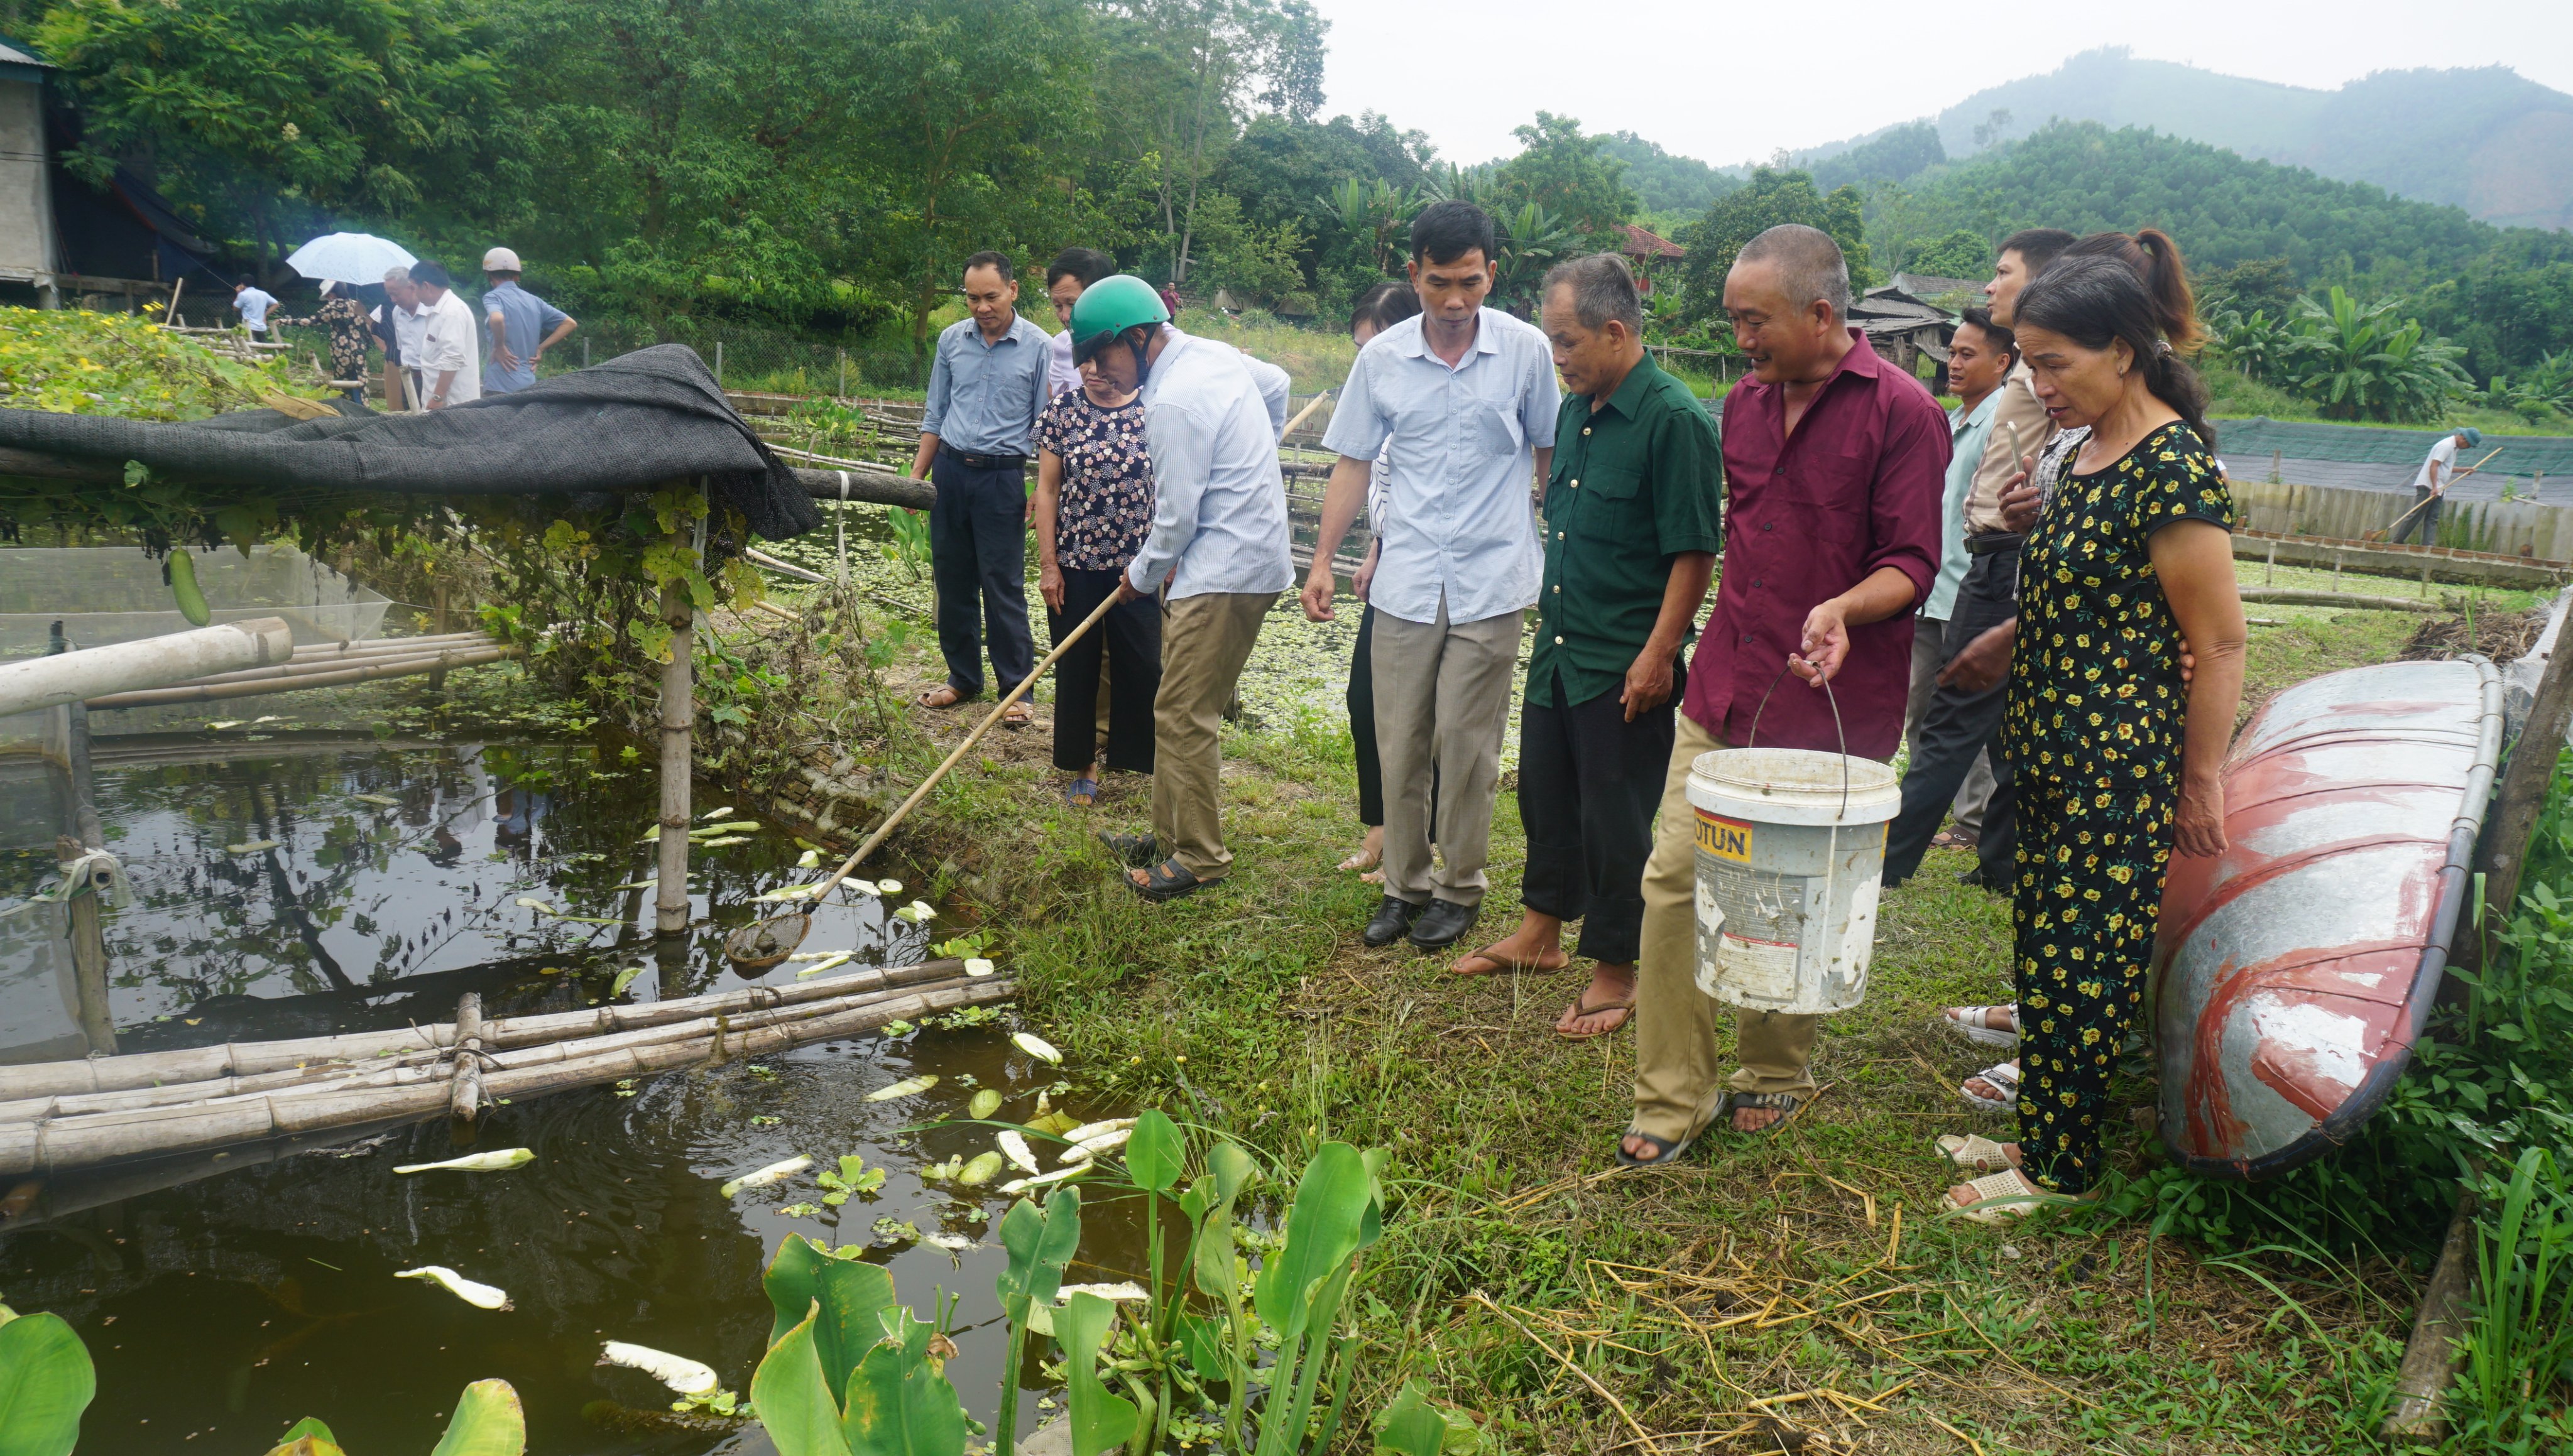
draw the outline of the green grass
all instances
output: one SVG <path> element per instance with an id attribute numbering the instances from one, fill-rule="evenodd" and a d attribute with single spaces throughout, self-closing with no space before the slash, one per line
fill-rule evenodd
<path id="1" fill-rule="evenodd" d="M 1038 729 L 985 749 L 980 770 L 951 778 L 921 834 L 956 865 L 943 885 L 998 931 L 1042 1032 L 1071 1053 L 1082 1080 L 1238 1136 L 1294 1165 L 1324 1137 L 1392 1148 L 1393 1212 L 1357 1299 L 1363 1410 L 1411 1376 L 1486 1419 L 1499 1451 L 1605 1451 L 1635 1436 L 1562 1362 L 1578 1364 L 1654 1433 L 1706 1432 L 1712 1450 L 1776 1450 L 1813 1430 L 1899 1452 L 2033 1451 L 2332 1452 L 2359 1448 L 2381 1410 L 2418 1281 L 2400 1269 L 2296 1270 L 2255 1260 L 2224 1268 L 2137 1229 L 2039 1221 L 2002 1233 L 1937 1217 L 1949 1173 L 1927 1153 L 1931 1136 L 1950 1129 L 2008 1136 L 2005 1119 L 1970 1112 L 1951 1088 L 1992 1058 L 1933 1026 L 1939 1007 L 2007 996 L 2008 902 L 1954 883 L 1970 857 L 1942 850 L 1884 903 L 1869 1001 L 1826 1025 L 1815 1066 L 1826 1092 L 1784 1136 L 1712 1135 L 1673 1169 L 1612 1173 L 1612 1147 L 1630 1109 L 1631 1036 L 1570 1045 L 1550 1031 L 1578 976 L 1452 979 L 1442 957 L 1362 949 L 1356 933 L 1377 892 L 1330 867 L 1358 841 L 1346 736 L 1336 719 L 1328 640 L 1282 630 L 1264 644 L 1258 728 L 1227 730 L 1227 831 L 1237 870 L 1225 886 L 1163 908 L 1124 894 L 1091 831 L 1146 826 L 1149 785 L 1112 773 L 1099 809 L 1063 808 Z M 2331 668 L 2390 658 L 2417 622 L 2404 613 L 2332 612 L 2253 632 L 2250 695 Z M 1513 920 L 1524 845 L 1510 794 L 1496 808 L 1491 897 L 1475 946 Z M 2142 1141 L 2121 1118 L 2112 1145 L 2125 1168 L 2144 1166 Z M 1545 1349 L 1467 1297 L 1479 1290 L 1512 1311 Z M 2122 1094 L 2140 1104 L 2149 1088 L 2130 1077 Z M 929 666 L 921 633 L 908 670 Z"/>

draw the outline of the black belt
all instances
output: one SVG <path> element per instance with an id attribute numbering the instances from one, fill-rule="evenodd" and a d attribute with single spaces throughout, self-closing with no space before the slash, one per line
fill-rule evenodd
<path id="1" fill-rule="evenodd" d="M 2024 537 L 2017 533 L 2000 532 L 1969 536 L 1965 543 L 1970 555 L 1980 556 L 2018 550 L 2023 545 Z"/>
<path id="2" fill-rule="evenodd" d="M 982 469 L 1021 469 L 1026 464 L 1027 456 L 1020 454 L 996 455 L 974 454 L 953 449 L 942 445 L 939 452 L 971 468 Z"/>

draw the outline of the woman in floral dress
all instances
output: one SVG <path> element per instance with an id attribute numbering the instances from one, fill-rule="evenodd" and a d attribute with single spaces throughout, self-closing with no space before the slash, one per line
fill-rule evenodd
<path id="1" fill-rule="evenodd" d="M 353 402 L 364 403 L 369 343 L 373 336 L 369 317 L 354 298 L 354 290 L 344 283 L 325 284 L 322 302 L 312 315 L 296 319 L 278 318 L 274 323 L 326 328 L 328 332 L 333 380 L 359 380 L 358 384 L 342 391 Z"/>
<path id="2" fill-rule="evenodd" d="M 1151 530 L 1155 495 L 1140 395 L 1115 389 L 1092 362 L 1081 364 L 1082 388 L 1058 393 L 1034 427 L 1040 469 L 1033 515 L 1050 636 L 1057 643 L 1113 593 Z M 1073 776 L 1063 789 L 1066 802 L 1083 808 L 1095 803 L 1099 791 L 1096 722 L 1102 652 L 1109 662 L 1109 728 L 1105 759 L 1109 768 L 1148 774 L 1154 766 L 1154 704 L 1162 678 L 1160 602 L 1147 596 L 1110 609 L 1104 619 L 1065 651 L 1055 670 L 1054 762 Z"/>
<path id="3" fill-rule="evenodd" d="M 2018 335 L 2040 398 L 2058 425 L 2091 433 L 2062 464 L 2026 546 L 2004 742 L 2019 789 L 2014 958 L 2022 1039 L 2017 1143 L 1948 1136 L 1939 1145 L 1959 1165 L 2000 1169 L 1951 1190 L 1950 1199 L 1979 1221 L 2001 1222 L 2052 1196 L 2087 1194 L 2100 1176 L 2110 1078 L 2142 1005 L 2169 854 L 2212 855 L 2225 848 L 2220 772 L 2240 695 L 2246 634 L 2228 542 L 2234 507 L 2212 456 L 2204 384 L 2172 348 L 2151 292 L 2126 262 L 2068 257 L 2028 286 L 2018 305 Z M 2194 677 L 2182 677 L 2182 641 L 2194 652 Z"/>

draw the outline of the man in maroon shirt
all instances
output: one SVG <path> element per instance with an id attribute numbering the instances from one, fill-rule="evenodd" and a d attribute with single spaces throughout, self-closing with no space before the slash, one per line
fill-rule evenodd
<path id="1" fill-rule="evenodd" d="M 1690 669 L 1643 894 L 1646 906 L 1640 945 L 1634 1120 L 1618 1151 L 1622 1162 L 1670 1161 L 1721 1111 L 1738 1131 L 1760 1131 L 1792 1112 L 1814 1090 L 1808 1064 L 1819 1018 L 1744 1011 L 1737 1013 L 1738 1071 L 1720 1083 L 1715 1002 L 1695 985 L 1697 926 L 1694 819 L 1684 788 L 1697 755 L 1748 741 L 1757 715 L 1757 745 L 1839 752 L 1888 760 L 1902 736 L 1915 608 L 1938 571 L 1943 489 L 1951 438 L 1946 415 L 1920 381 L 1883 360 L 1846 321 L 1850 288 L 1843 254 L 1824 232 L 1782 224 L 1745 245 L 1727 276 L 1723 303 L 1753 370 L 1725 398 L 1721 435 L 1728 495 L 1726 538 L 1717 598 Z M 1821 685 L 1829 680 L 1841 727 Z"/>

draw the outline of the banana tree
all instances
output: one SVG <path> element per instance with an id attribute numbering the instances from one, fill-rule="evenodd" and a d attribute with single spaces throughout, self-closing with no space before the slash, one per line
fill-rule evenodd
<path id="1" fill-rule="evenodd" d="M 1572 253 L 1579 244 L 1579 236 L 1566 226 L 1560 217 L 1533 203 L 1523 203 L 1515 210 L 1495 213 L 1495 261 L 1500 265 L 1494 295 L 1514 306 L 1532 308 L 1537 301 L 1532 298 L 1546 268 Z"/>
<path id="2" fill-rule="evenodd" d="M 2328 417 L 2397 419 L 2426 417 L 2466 389 L 2469 381 L 2455 362 L 2459 352 L 2414 321 L 2398 317 L 2399 301 L 2389 299 L 2362 306 L 2338 285 L 2329 291 L 2328 307 L 2301 299 L 2290 323 L 2283 367 L 2296 391 L 2316 401 Z"/>
<path id="3" fill-rule="evenodd" d="M 1378 178 L 1367 182 L 1346 178 L 1316 200 L 1319 214 L 1369 256 L 1378 275 L 1390 273 L 1403 254 L 1406 229 L 1425 201 L 1416 194 L 1395 188 Z"/>

